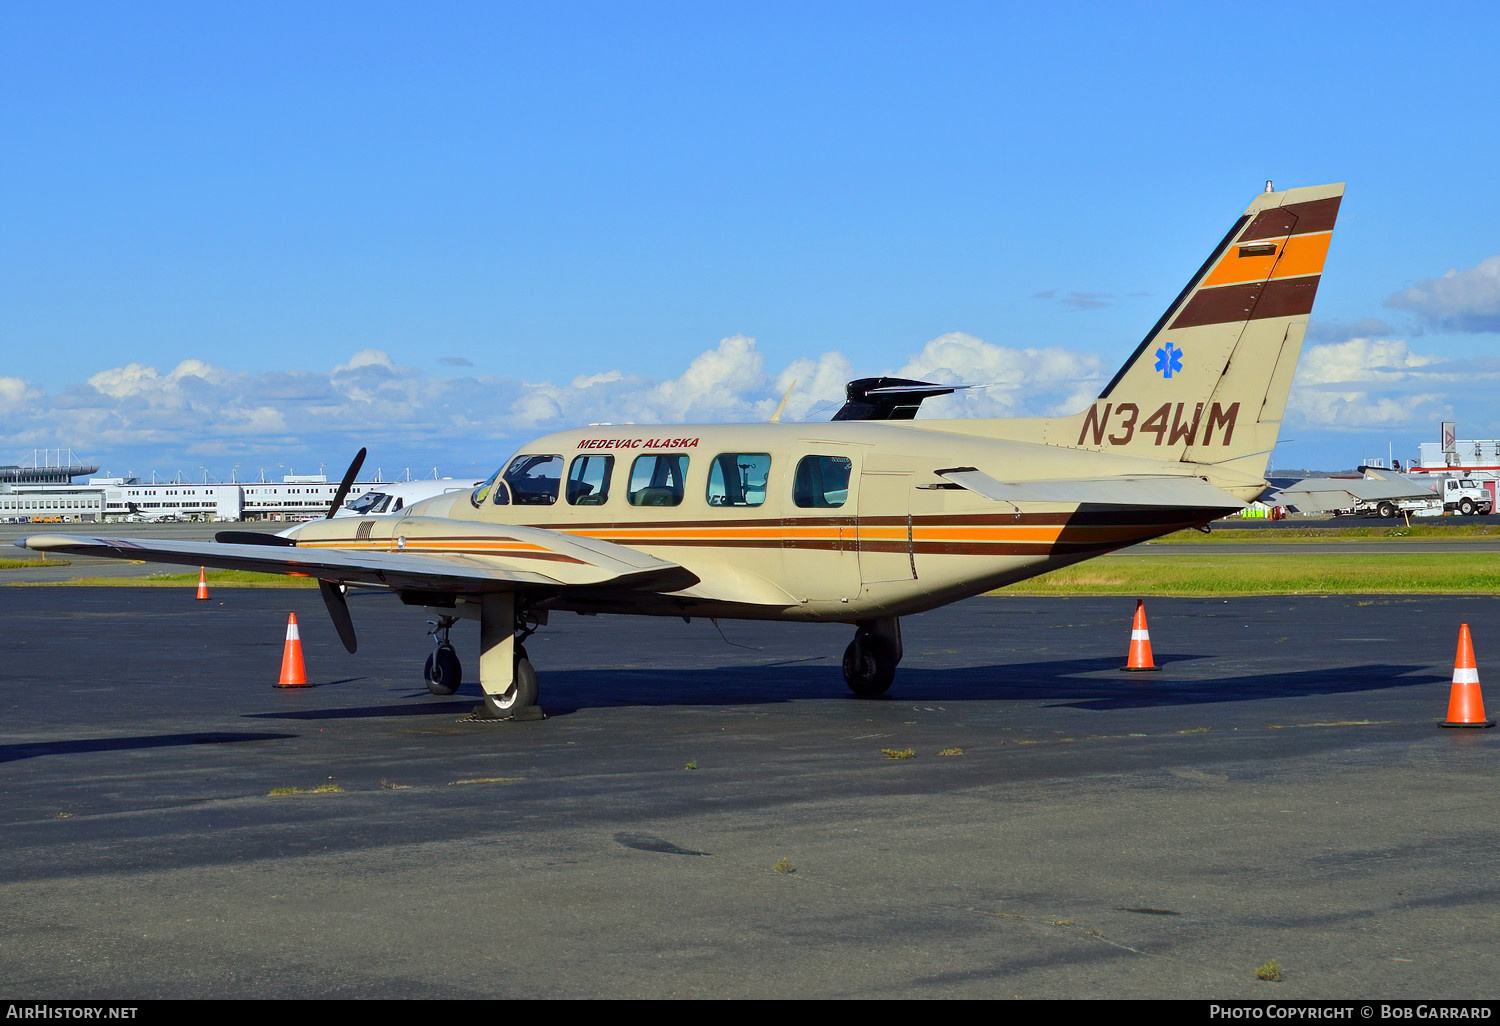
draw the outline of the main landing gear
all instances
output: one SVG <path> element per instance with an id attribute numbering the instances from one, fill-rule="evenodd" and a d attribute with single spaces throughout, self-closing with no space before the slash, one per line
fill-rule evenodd
<path id="1" fill-rule="evenodd" d="M 537 705 L 538 679 L 522 641 L 545 622 L 545 615 L 518 608 L 512 594 L 484 596 L 481 602 L 480 683 L 484 693 L 484 702 L 475 708 L 470 718 L 475 720 L 540 719 L 545 715 Z M 440 613 L 438 620 L 431 622 L 435 646 L 424 667 L 424 677 L 429 691 L 436 695 L 452 695 L 462 682 L 462 667 L 447 634 L 459 617 Z"/>
<path id="2" fill-rule="evenodd" d="M 846 682 L 855 695 L 862 698 L 878 697 L 886 692 L 893 681 L 896 668 L 902 657 L 903 651 L 899 621 L 895 616 L 859 622 L 854 638 L 846 649 L 843 659 L 843 671 Z"/>

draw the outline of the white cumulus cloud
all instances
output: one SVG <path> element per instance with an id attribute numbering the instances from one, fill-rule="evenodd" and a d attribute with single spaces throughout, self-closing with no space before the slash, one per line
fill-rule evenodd
<path id="1" fill-rule="evenodd" d="M 1355 338 L 1344 342 L 1306 347 L 1298 364 L 1296 383 L 1304 386 L 1361 381 L 1393 381 L 1404 380 L 1444 362 L 1442 356 L 1414 354 L 1407 342 L 1399 339 L 1381 340 L 1369 338 Z"/>
<path id="2" fill-rule="evenodd" d="M 955 417 L 972 416 L 995 417 L 1078 412 L 1096 395 L 1101 382 L 1099 357 L 1056 347 L 1018 349 L 991 344 L 967 333 L 951 332 L 931 340 L 897 372 L 897 376 L 948 384 L 975 384 L 988 386 L 929 401 L 924 407 L 933 416 Z"/>
<path id="3" fill-rule="evenodd" d="M 1485 259 L 1475 266 L 1464 270 L 1450 269 L 1441 276 L 1422 281 L 1389 297 L 1387 306 L 1415 311 L 1440 330 L 1464 332 L 1500 332 L 1500 254 Z"/>
<path id="4" fill-rule="evenodd" d="M 1288 402 L 1289 422 L 1300 427 L 1313 427 L 1347 432 L 1373 428 L 1417 428 L 1454 415 L 1449 388 L 1455 383 L 1496 376 L 1496 369 L 1459 365 L 1438 355 L 1413 352 L 1405 339 L 1356 338 L 1337 343 L 1305 347 Z"/>

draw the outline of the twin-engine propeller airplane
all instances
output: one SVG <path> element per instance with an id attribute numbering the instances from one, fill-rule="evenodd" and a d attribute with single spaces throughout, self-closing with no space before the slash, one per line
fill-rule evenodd
<path id="1" fill-rule="evenodd" d="M 522 716 L 537 703 L 537 677 L 522 642 L 555 611 L 845 622 L 856 628 L 843 660 L 844 679 L 858 696 L 878 696 L 888 689 L 902 655 L 901 618 L 1237 511 L 1267 490 L 1264 473 L 1276 439 L 1343 191 L 1341 184 L 1259 194 L 1095 401 L 1074 416 L 1019 419 L 912 420 L 921 401 L 949 387 L 888 378 L 851 382 L 848 403 L 830 423 L 585 428 L 538 437 L 475 489 L 413 503 L 399 516 L 329 518 L 273 535 L 223 531 L 210 543 L 34 535 L 17 543 L 31 549 L 282 573 L 316 578 L 339 635 L 351 653 L 357 643 L 344 589 L 349 585 L 384 587 L 438 617 L 438 645 L 425 670 L 430 690 L 451 695 L 462 676 L 447 630 L 461 617 L 479 620 L 482 718 Z M 361 450 L 332 507 L 340 507 L 365 453 Z"/>

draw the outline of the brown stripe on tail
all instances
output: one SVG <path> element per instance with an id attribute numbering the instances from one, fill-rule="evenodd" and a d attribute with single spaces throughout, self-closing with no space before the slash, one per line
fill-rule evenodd
<path id="1" fill-rule="evenodd" d="M 1167 330 L 1278 317 L 1310 314 L 1342 197 L 1336 196 L 1273 208 L 1259 213 L 1224 252 Z"/>
<path id="2" fill-rule="evenodd" d="M 1328 198 L 1293 204 L 1267 210 L 1258 214 L 1240 237 L 1239 242 L 1284 237 L 1288 235 L 1331 231 L 1335 224 L 1342 196 Z"/>
<path id="3" fill-rule="evenodd" d="M 1298 278 L 1249 283 L 1202 290 L 1194 296 L 1171 325 L 1172 330 L 1211 324 L 1309 314 L 1312 308 L 1320 276 L 1313 275 Z"/>

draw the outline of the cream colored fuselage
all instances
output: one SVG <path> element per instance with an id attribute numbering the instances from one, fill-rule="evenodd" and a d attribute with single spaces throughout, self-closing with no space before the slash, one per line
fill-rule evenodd
<path id="1" fill-rule="evenodd" d="M 547 601 L 550 607 L 588 611 L 849 622 L 916 613 L 1203 521 L 1202 510 L 997 502 L 937 476 L 938 470 L 973 467 L 1003 482 L 1048 481 L 1138 475 L 1211 476 L 1212 467 L 975 436 L 973 421 L 650 426 L 598 426 L 549 434 L 522 447 L 507 468 L 527 457 L 557 457 L 546 465 L 562 477 L 547 501 L 516 502 L 516 493 L 495 487 L 478 499 L 470 491 L 415 503 L 403 517 L 340 519 L 309 524 L 293 533 L 299 545 L 359 547 L 387 551 L 460 553 L 511 568 L 525 567 L 568 584 L 587 583 L 581 572 L 534 534 L 519 540 L 512 528 L 527 527 L 614 543 L 683 566 L 699 579 L 692 587 L 620 598 L 567 592 Z M 638 460 L 667 456 L 685 472 L 669 506 L 632 503 L 663 500 L 664 489 L 632 488 Z M 803 459 L 848 460 L 847 487 L 820 493 L 811 505 L 797 477 Z M 582 496 L 567 484 L 579 457 L 609 457 L 607 489 L 599 478 L 606 461 L 592 463 L 594 483 Z M 724 494 L 722 471 L 742 462 L 753 487 Z M 1211 481 L 1249 500 L 1264 483 Z"/>

